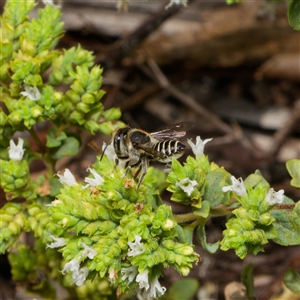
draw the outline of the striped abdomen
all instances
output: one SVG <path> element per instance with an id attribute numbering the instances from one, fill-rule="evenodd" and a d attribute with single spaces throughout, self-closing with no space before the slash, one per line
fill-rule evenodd
<path id="1" fill-rule="evenodd" d="M 157 161 L 165 163 L 173 161 L 172 160 L 172 158 L 176 158 L 177 159 L 183 155 L 185 149 L 185 145 L 180 142 L 181 141 L 173 140 L 164 140 L 166 141 L 161 141 L 155 144 L 153 148 L 153 149 L 157 151 L 165 154 L 165 157 L 163 158 L 157 158 Z"/>

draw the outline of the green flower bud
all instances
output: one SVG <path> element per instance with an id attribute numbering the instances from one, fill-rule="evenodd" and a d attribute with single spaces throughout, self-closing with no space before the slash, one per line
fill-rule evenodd
<path id="1" fill-rule="evenodd" d="M 255 226 L 255 225 L 251 220 L 247 219 L 243 219 L 242 221 L 241 219 L 241 224 L 242 228 L 244 228 L 246 230 L 252 230 Z"/>
<path id="2" fill-rule="evenodd" d="M 10 239 L 11 238 L 11 234 L 9 229 L 7 226 L 5 229 L 5 227 L 1 230 L 1 234 L 2 240 L 6 240 L 6 241 Z M 2 250 L 1 252 L 3 252 Z"/>
<path id="3" fill-rule="evenodd" d="M 27 183 L 27 182 L 26 178 L 25 180 L 21 178 L 17 178 L 14 182 L 14 186 L 16 189 L 20 189 L 24 187 Z"/>
<path id="4" fill-rule="evenodd" d="M 190 272 L 190 268 L 186 267 L 181 267 L 179 270 L 182 275 L 184 276 L 188 276 L 188 275 Z"/>
<path id="5" fill-rule="evenodd" d="M 11 215 L 15 215 L 20 212 L 21 207 L 19 204 L 15 203 L 10 202 L 12 203 L 7 203 L 1 210 L 1 211 L 5 211 L 7 214 Z"/>
<path id="6" fill-rule="evenodd" d="M 85 91 L 83 86 L 79 81 L 75 81 L 71 86 L 72 90 L 78 95 L 83 95 Z"/>
<path id="7" fill-rule="evenodd" d="M 0 216 L 0 220 L 1 224 L 7 223 L 11 221 L 13 218 L 13 214 L 9 214 L 8 212 L 5 213 L 4 211 L 3 213 L 1 212 Z M 2 227 L 5 225 L 1 226 L 3 225 L 0 225 L 0 228 L 4 228 Z"/>
<path id="8" fill-rule="evenodd" d="M 4 82 L 8 80 L 9 76 L 8 70 L 9 66 L 9 64 L 8 63 L 4 63 L 1 65 L 0 72 L 0 79 Z"/>
<path id="9" fill-rule="evenodd" d="M 18 224 L 13 221 L 9 223 L 8 226 L 8 230 L 9 230 L 11 235 L 18 235 L 16 234 L 20 233 L 21 228 Z"/>
<path id="10" fill-rule="evenodd" d="M 248 218 L 248 214 L 247 210 L 242 207 L 239 208 L 234 210 L 233 213 L 233 214 L 237 216 L 237 218 L 238 218 L 242 220 Z"/>
<path id="11" fill-rule="evenodd" d="M 88 104 L 93 104 L 95 101 L 95 97 L 90 93 L 85 93 L 81 98 L 83 103 Z"/>
<path id="12" fill-rule="evenodd" d="M 248 213 L 248 214 L 251 219 L 251 220 L 256 221 L 259 219 L 259 215 L 260 215 L 259 211 L 251 209 L 250 209 Z"/>
<path id="13" fill-rule="evenodd" d="M 73 104 L 79 103 L 81 99 L 80 96 L 81 95 L 78 95 L 75 91 L 71 90 L 68 90 L 65 95 L 70 99 Z"/>
<path id="14" fill-rule="evenodd" d="M 43 110 L 40 106 L 36 106 L 32 108 L 31 111 L 32 117 L 36 119 L 37 118 L 41 116 L 43 112 Z"/>
<path id="15" fill-rule="evenodd" d="M 76 109 L 81 112 L 84 113 L 90 112 L 88 111 L 90 110 L 89 106 L 82 102 L 81 102 L 77 104 Z"/>
<path id="16" fill-rule="evenodd" d="M 164 247 L 169 250 L 173 250 L 175 246 L 175 242 L 171 240 L 164 240 L 162 243 L 163 247 Z"/>
<path id="17" fill-rule="evenodd" d="M 14 111 L 8 116 L 8 120 L 9 122 L 12 126 L 16 126 L 20 124 L 23 120 L 23 113 L 20 111 Z"/>
<path id="18" fill-rule="evenodd" d="M 241 246 L 235 250 L 235 251 L 237 255 L 238 256 L 242 259 L 245 258 L 248 253 L 247 248 L 247 247 L 243 245 Z"/>
<path id="19" fill-rule="evenodd" d="M 261 215 L 260 216 L 258 220 L 258 223 L 264 225 L 268 226 L 272 224 L 275 220 L 275 218 L 269 213 L 265 213 Z"/>
<path id="20" fill-rule="evenodd" d="M 103 115 L 104 115 L 105 120 L 109 121 L 119 119 L 121 116 L 121 112 L 119 108 L 111 108 L 111 109 L 104 111 Z"/>
<path id="21" fill-rule="evenodd" d="M 166 219 L 162 226 L 163 229 L 166 230 L 170 230 L 172 229 L 177 225 L 176 222 L 170 219 Z"/>
<path id="22" fill-rule="evenodd" d="M 22 52 L 28 55 L 33 57 L 34 55 L 35 57 L 36 51 L 36 47 L 33 42 L 23 39 L 21 42 L 21 48 Z"/>

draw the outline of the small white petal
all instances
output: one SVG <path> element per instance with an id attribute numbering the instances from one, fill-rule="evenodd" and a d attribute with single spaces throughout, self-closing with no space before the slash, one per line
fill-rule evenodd
<path id="1" fill-rule="evenodd" d="M 81 244 L 84 248 L 84 250 L 81 255 L 83 256 L 81 257 L 88 257 L 89 259 L 93 259 L 97 254 L 96 250 L 95 250 L 92 248 L 86 245 L 86 244 L 82 242 Z"/>
<path id="2" fill-rule="evenodd" d="M 267 194 L 265 198 L 265 201 L 270 205 L 281 204 L 283 202 L 284 198 L 284 190 L 282 189 L 277 192 L 275 192 L 273 188 L 270 188 L 270 189 Z"/>
<path id="3" fill-rule="evenodd" d="M 114 162 L 117 157 L 116 153 L 115 152 L 113 144 L 111 143 L 107 145 L 104 141 L 102 147 L 102 152 L 104 152 L 108 159 Z"/>
<path id="4" fill-rule="evenodd" d="M 50 237 L 55 241 L 50 244 L 49 245 L 48 243 L 46 248 L 58 248 L 64 246 L 66 244 L 66 240 L 64 238 L 60 238 L 54 237 L 54 236 L 50 234 Z"/>
<path id="5" fill-rule="evenodd" d="M 73 271 L 72 278 L 73 278 L 72 285 L 74 282 L 77 286 L 81 286 L 86 280 L 86 278 L 89 272 L 89 269 L 86 267 L 82 267 L 84 268 L 79 269 L 77 273 L 74 273 Z"/>
<path id="6" fill-rule="evenodd" d="M 37 87 L 36 86 L 32 86 L 26 85 L 24 86 L 25 90 L 26 91 L 21 92 L 20 94 L 24 96 L 29 98 L 30 100 L 35 101 L 39 100 L 41 97 L 41 95 Z"/>
<path id="7" fill-rule="evenodd" d="M 64 175 L 61 175 L 59 171 L 56 175 L 59 177 L 59 181 L 63 184 L 67 184 L 65 185 L 71 186 L 75 184 L 77 184 L 76 180 L 74 176 L 70 171 L 69 169 L 65 169 Z"/>
<path id="8" fill-rule="evenodd" d="M 232 185 L 230 186 L 226 186 L 222 187 L 222 191 L 225 192 L 232 191 L 236 193 L 237 195 L 242 196 L 246 195 L 247 193 L 244 183 L 242 179 L 242 178 L 237 179 L 233 176 L 231 176 Z"/>
<path id="9" fill-rule="evenodd" d="M 166 288 L 161 286 L 157 278 L 155 280 L 151 281 L 150 285 L 150 289 L 149 293 L 151 298 L 156 298 L 160 297 L 166 292 Z"/>
<path id="10" fill-rule="evenodd" d="M 78 259 L 75 258 L 73 259 L 67 263 L 65 265 L 62 271 L 62 274 L 65 275 L 65 272 L 69 272 L 70 270 L 73 274 L 75 274 L 73 273 L 78 274 L 79 270 L 79 264 L 80 266 Z"/>
<path id="11" fill-rule="evenodd" d="M 45 6 L 48 5 L 49 5 L 53 7 L 61 8 L 61 0 L 56 1 L 59 3 L 55 4 L 54 4 L 53 0 L 42 0 L 42 1 Z"/>
<path id="12" fill-rule="evenodd" d="M 26 149 L 23 149 L 24 140 L 20 138 L 18 138 L 18 144 L 16 145 L 13 140 L 10 140 L 10 146 L 8 149 L 9 158 L 14 161 L 21 161 L 23 157 L 25 150 Z"/>
<path id="13" fill-rule="evenodd" d="M 193 180 L 188 179 L 190 178 L 186 178 L 182 180 L 181 181 L 176 183 L 177 187 L 178 186 L 189 196 L 191 195 L 194 189 L 194 185 L 195 186 L 198 184 L 197 181 Z"/>
<path id="14" fill-rule="evenodd" d="M 149 288 L 148 275 L 147 271 L 143 271 L 145 272 L 139 273 L 136 277 L 136 282 L 139 283 L 139 288 L 141 289 L 145 289 L 147 291 Z"/>
<path id="15" fill-rule="evenodd" d="M 135 237 L 135 241 L 133 242 L 128 242 L 129 247 L 131 248 L 128 252 L 128 256 L 132 256 L 133 257 L 143 253 L 145 250 L 143 243 L 139 242 L 141 241 L 141 236 L 137 235 Z"/>
<path id="16" fill-rule="evenodd" d="M 204 141 L 199 137 L 201 136 L 197 136 L 196 139 L 196 143 L 194 144 L 191 140 L 187 140 L 195 156 L 201 157 L 202 156 L 204 152 L 204 148 L 205 144 L 212 140 L 212 138 L 208 139 L 205 139 Z"/>
<path id="17" fill-rule="evenodd" d="M 91 172 L 94 177 L 94 179 L 92 178 L 87 177 L 85 178 L 85 182 L 89 183 L 83 187 L 84 189 L 90 186 L 96 186 L 101 185 L 104 181 L 103 177 L 100 175 L 94 170 L 90 168 L 86 169 Z"/>
<path id="18" fill-rule="evenodd" d="M 175 4 L 176 5 L 183 4 L 181 5 L 186 6 L 188 1 L 186 0 L 170 0 L 170 2 L 165 8 L 165 9 L 169 9 L 171 7 Z"/>
<path id="19" fill-rule="evenodd" d="M 135 278 L 138 272 L 137 268 L 138 267 L 133 266 L 126 268 L 122 268 L 121 270 L 121 274 L 123 274 L 122 279 L 122 280 L 126 280 L 128 277 L 128 283 L 131 283 Z"/>

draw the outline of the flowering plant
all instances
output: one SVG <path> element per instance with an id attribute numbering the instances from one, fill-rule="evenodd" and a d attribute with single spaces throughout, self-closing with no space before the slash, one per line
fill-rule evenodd
<path id="1" fill-rule="evenodd" d="M 264 251 L 263 245 L 270 240 L 285 246 L 300 245 L 299 205 L 284 195 L 283 189 L 276 193 L 258 171 L 244 179 L 237 179 L 221 167 L 210 161 L 204 153 L 204 146 L 208 141 L 197 137 L 195 142 L 187 141 L 194 153 L 182 164 L 173 158 L 169 175 L 150 166 L 140 188 L 134 178 L 132 172 L 126 173 L 122 164 L 115 165 L 116 154 L 112 143 L 106 147 L 105 155 L 88 168 L 89 175 L 80 183 L 68 168 L 62 173 L 55 171 L 55 163 L 63 157 L 76 155 L 81 143 L 79 135 L 80 130 L 109 134 L 123 124 L 117 121 L 121 112 L 115 108 L 105 111 L 100 101 L 104 93 L 101 89 L 101 68 L 93 65 L 93 55 L 79 47 L 61 51 L 53 50 L 63 32 L 59 8 L 48 5 L 39 11 L 37 18 L 29 20 L 28 14 L 36 4 L 32 1 L 7 1 L 1 21 L 1 94 L 4 104 L 0 112 L 0 161 L 2 173 L 0 183 L 6 197 L 6 202 L 0 210 L 0 252 L 8 254 L 14 280 L 26 283 L 26 289 L 50 298 L 57 298 L 55 287 L 60 286 L 71 298 L 106 299 L 134 292 L 141 299 L 154 299 L 169 293 L 159 280 L 165 268 L 172 267 L 181 275 L 186 276 L 201 259 L 194 249 L 193 236 L 197 237 L 201 246 L 210 253 L 231 249 L 241 258 Z M 212 244 L 206 241 L 205 225 L 210 218 L 221 215 L 228 216 L 222 240 Z M 161 192 L 166 188 L 170 195 L 170 200 L 189 207 L 191 212 L 183 215 L 174 214 L 171 207 L 163 202 Z M 38 159 L 44 161 L 47 169 L 45 174 L 34 180 L 30 173 L 30 163 Z M 292 185 L 300 187 L 299 160 L 292 160 L 286 164 L 292 178 Z M 42 141 L 36 131 L 36 124 L 42 122 L 48 124 L 46 140 Z M 33 243 L 26 243 L 25 234 L 34 237 Z M 29 138 L 37 144 L 39 150 L 33 150 Z M 66 92 L 58 91 L 57 84 L 64 85 Z"/>

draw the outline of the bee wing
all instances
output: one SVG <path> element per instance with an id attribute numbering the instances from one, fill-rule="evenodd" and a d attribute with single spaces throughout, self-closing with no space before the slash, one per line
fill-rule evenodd
<path id="1" fill-rule="evenodd" d="M 182 137 L 185 136 L 187 130 L 191 129 L 194 125 L 194 123 L 192 122 L 182 122 L 180 123 L 179 123 L 169 126 L 163 130 L 151 133 L 149 134 L 154 138 L 159 139 L 159 140 L 168 138 L 171 139 L 177 139 Z"/>
<path id="2" fill-rule="evenodd" d="M 166 157 L 166 155 L 162 152 L 160 152 L 148 147 L 145 147 L 140 145 L 136 147 L 138 148 L 136 149 L 140 149 L 145 151 L 146 153 L 151 155 L 155 157 L 156 158 L 160 158 L 162 159 Z"/>

